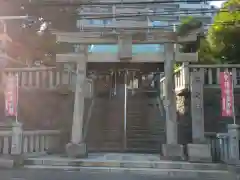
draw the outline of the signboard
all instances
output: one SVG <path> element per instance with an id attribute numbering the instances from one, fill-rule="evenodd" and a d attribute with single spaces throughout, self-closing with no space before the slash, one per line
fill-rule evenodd
<path id="1" fill-rule="evenodd" d="M 221 72 L 220 75 L 220 83 L 221 91 L 222 109 L 222 116 L 233 116 L 233 94 L 232 77 L 230 73 L 228 72 Z"/>
<path id="2" fill-rule="evenodd" d="M 11 76 L 7 76 L 7 78 L 5 80 L 5 89 L 4 93 L 5 97 L 5 115 L 8 116 L 16 116 L 17 118 L 17 113 L 18 95 L 18 76 L 12 75 Z"/>

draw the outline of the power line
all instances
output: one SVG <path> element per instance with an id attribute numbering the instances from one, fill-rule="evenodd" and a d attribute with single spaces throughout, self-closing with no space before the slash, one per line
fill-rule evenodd
<path id="1" fill-rule="evenodd" d="M 214 24 L 203 24 L 205 23 L 201 24 L 206 27 L 213 25 L 225 25 L 225 26 L 229 25 L 233 26 L 237 26 L 239 25 L 234 22 L 235 21 L 231 22 L 226 22 L 221 21 L 217 22 L 214 22 Z M 147 29 L 161 29 L 168 28 L 176 26 L 180 26 L 182 24 L 176 24 L 172 23 L 172 24 L 164 26 L 160 25 L 154 25 L 151 27 L 150 25 L 149 28 L 144 28 Z M 122 17 L 123 18 L 129 17 L 133 17 L 133 15 L 127 15 L 129 16 L 123 15 L 121 16 L 117 16 L 101 17 L 90 18 L 88 19 L 89 18 L 85 18 L 89 20 L 92 19 L 92 20 L 95 19 L 99 19 L 106 20 L 108 18 L 110 19 Z M 107 26 L 111 23 L 107 24 L 99 24 L 100 28 L 104 29 L 105 28 L 111 29 L 111 27 Z M 138 16 L 150 16 L 147 14 L 138 14 Z M 230 12 L 227 10 L 221 10 L 221 12 Z M 159 13 L 156 15 L 165 15 L 165 13 Z M 170 14 L 170 13 L 167 15 L 177 15 L 176 13 L 172 13 Z M 189 13 L 192 14 L 199 13 L 197 12 L 191 12 L 193 13 Z M 240 10 L 236 10 L 235 12 L 236 12 L 240 11 Z M 115 29 L 113 26 L 112 29 Z M 206 11 L 204 12 L 208 12 L 210 11 Z M 84 24 L 82 27 L 84 28 Z M 211 10 L 210 12 L 212 12 Z M 129 14 L 131 14 L 130 12 Z M 180 21 L 179 23 L 181 23 Z M 86 29 L 88 29 L 87 27 Z M 80 26 L 81 28 L 81 25 Z"/>
<path id="2" fill-rule="evenodd" d="M 92 2 L 91 0 L 83 2 L 85 0 L 77 2 L 76 1 L 70 2 L 34 2 L 30 5 L 50 6 L 73 6 L 90 5 L 137 5 L 154 4 L 161 4 L 178 3 L 188 2 L 196 3 L 205 2 L 205 3 L 213 1 L 223 1 L 221 0 L 208 0 L 204 1 L 198 0 L 166 0 L 158 1 L 160 0 L 154 1 L 127 1 L 129 2 L 123 1 L 123 0 L 119 2 L 119 1 L 98 2 Z"/>
<path id="3" fill-rule="evenodd" d="M 125 13 L 122 15 L 112 15 L 114 14 L 108 15 L 98 15 L 99 17 L 93 14 L 91 15 L 83 15 L 79 14 L 76 16 L 83 17 L 83 19 L 101 19 L 105 20 L 105 19 L 124 18 L 131 18 L 145 16 L 150 16 L 148 17 L 155 16 L 171 16 L 186 15 L 202 14 L 204 18 L 204 14 L 209 13 L 216 13 L 220 11 L 221 12 L 230 12 L 230 10 L 228 9 L 223 9 L 219 10 L 215 9 L 204 9 L 202 10 L 189 10 L 193 12 L 189 12 L 188 10 L 184 11 L 184 10 L 176 12 L 171 11 L 167 11 L 160 13 L 153 12 L 147 13 Z M 166 2 L 168 3 L 173 2 L 177 2 L 175 1 L 156 1 L 153 3 L 161 3 Z M 187 2 L 193 1 L 191 2 L 200 2 L 195 0 L 191 0 Z M 204 26 L 208 26 L 211 24 L 204 24 Z M 240 10 L 236 10 L 233 11 L 236 12 L 240 11 Z M 176 19 L 176 21 L 179 21 L 179 19 Z M 137 3 L 139 2 L 135 2 L 133 3 Z M 148 3 L 150 2 L 146 2 L 144 3 Z M 171 20 L 167 20 L 165 21 L 169 21 Z M 185 2 L 187 1 L 182 1 Z M 160 20 L 163 21 L 165 20 Z M 211 1 L 213 0 L 209 0 Z"/>

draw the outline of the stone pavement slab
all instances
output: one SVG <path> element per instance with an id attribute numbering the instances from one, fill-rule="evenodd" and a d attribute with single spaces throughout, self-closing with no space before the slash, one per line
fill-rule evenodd
<path id="1" fill-rule="evenodd" d="M 12 170 L 0 170 L 1 178 L 1 180 L 200 180 L 200 178 L 186 178 L 160 177 L 158 174 L 157 176 L 153 175 L 141 174 L 119 173 L 109 173 L 89 172 L 71 171 L 55 170 L 47 169 L 49 170 L 33 169 L 16 169 Z"/>

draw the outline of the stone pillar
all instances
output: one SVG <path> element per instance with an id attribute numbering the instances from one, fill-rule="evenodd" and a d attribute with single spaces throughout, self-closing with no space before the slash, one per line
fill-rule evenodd
<path id="1" fill-rule="evenodd" d="M 239 145 L 240 136 L 239 138 L 240 134 L 240 126 L 236 124 L 229 124 L 228 127 L 229 143 L 229 163 L 234 164 L 238 163 L 239 161 L 240 156 L 239 152 L 239 148 L 240 144 Z"/>
<path id="2" fill-rule="evenodd" d="M 165 93 L 165 98 L 164 102 L 166 117 L 166 136 L 167 144 L 163 145 L 163 155 L 171 159 L 182 159 L 184 156 L 183 150 L 183 146 L 178 144 L 178 126 L 177 122 L 176 103 L 176 96 L 174 86 L 174 79 L 173 75 L 174 69 L 175 55 L 174 48 L 174 44 L 170 43 L 166 44 L 165 45 L 165 49 L 164 47 L 165 55 L 164 69 L 165 75 L 165 85 L 164 89 Z"/>
<path id="3" fill-rule="evenodd" d="M 192 126 L 192 137 L 193 143 L 187 145 L 188 155 L 190 161 L 199 161 L 208 162 L 212 161 L 211 152 L 211 148 L 210 144 L 204 144 L 206 143 L 205 139 L 204 122 L 204 107 L 203 100 L 204 94 L 203 90 L 204 80 L 204 70 L 205 69 L 202 68 L 198 69 L 193 69 L 191 73 L 191 106 Z"/>
<path id="4" fill-rule="evenodd" d="M 68 156 L 73 157 L 86 157 L 87 155 L 87 150 L 86 145 L 83 141 L 83 128 L 84 118 L 83 120 L 84 114 L 84 99 L 85 97 L 84 92 L 84 88 L 86 80 L 86 74 L 87 54 L 87 47 L 84 47 L 81 53 L 85 54 L 85 59 L 79 59 L 77 63 L 77 68 L 76 75 L 77 73 L 76 82 L 75 94 L 74 107 L 73 118 L 72 129 L 71 142 L 67 144 L 66 149 Z"/>
<path id="5" fill-rule="evenodd" d="M 18 122 L 13 122 L 12 125 L 12 133 L 11 148 L 11 155 L 21 155 L 22 153 L 22 134 L 23 136 L 22 124 Z"/>

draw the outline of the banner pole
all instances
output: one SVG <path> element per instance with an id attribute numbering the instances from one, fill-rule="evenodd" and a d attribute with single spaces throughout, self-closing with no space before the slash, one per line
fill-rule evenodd
<path id="1" fill-rule="evenodd" d="M 234 91 L 234 83 L 233 74 L 231 73 L 232 87 L 232 112 L 233 120 L 234 124 L 236 124 L 236 120 L 235 109 L 235 104 Z"/>
<path id="2" fill-rule="evenodd" d="M 16 78 L 17 76 L 17 82 L 16 89 L 17 87 L 16 92 L 16 99 L 17 97 L 16 102 L 16 117 L 15 115 L 16 118 L 15 120 L 17 124 L 18 122 L 18 113 L 19 99 L 19 77 L 17 73 Z"/>

